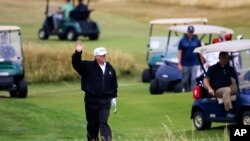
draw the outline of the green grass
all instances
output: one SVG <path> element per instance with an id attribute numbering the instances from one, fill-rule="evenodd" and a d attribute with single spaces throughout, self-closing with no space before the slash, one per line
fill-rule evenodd
<path id="1" fill-rule="evenodd" d="M 55 140 L 64 139 L 83 138 L 84 135 L 80 132 L 74 132 L 84 130 L 84 124 L 78 124 L 83 121 L 78 117 L 72 113 L 60 110 L 59 109 L 55 110 L 47 108 L 42 107 L 38 104 L 34 104 L 29 102 L 25 102 L 21 100 L 5 99 L 1 101 L 1 124 L 0 131 L 1 133 L 0 140 L 26 140 Z M 19 109 L 15 108 L 19 106 Z M 75 120 L 68 120 L 73 119 Z"/>
<path id="2" fill-rule="evenodd" d="M 138 76 L 125 80 L 123 78 L 119 79 L 118 113 L 115 115 L 111 113 L 109 122 L 112 128 L 115 141 L 136 141 L 167 140 L 212 141 L 229 140 L 224 130 L 226 124 L 222 123 L 213 123 L 212 129 L 204 131 L 195 131 L 190 117 L 192 98 L 190 93 L 181 94 L 165 93 L 163 95 L 153 96 L 149 94 L 149 84 L 142 84 L 140 81 L 140 73 Z M 29 93 L 27 99 L 16 99 L 8 98 L 8 92 L 0 92 L 0 140 L 7 141 L 45 141 L 55 141 L 59 140 L 64 141 L 73 141 L 86 140 L 86 124 L 84 112 L 83 97 L 79 82 L 61 82 L 59 83 L 37 84 L 29 84 Z M 134 2 L 125 0 L 121 1 L 110 1 L 100 0 L 93 2 L 90 6 L 95 10 L 90 16 L 100 24 L 101 30 L 100 40 L 96 41 L 90 41 L 85 38 L 79 38 L 85 43 L 87 51 L 91 52 L 96 46 L 105 46 L 108 50 L 119 51 L 132 55 L 135 59 L 135 63 L 142 69 L 146 66 L 146 47 L 149 28 L 148 21 L 152 19 L 159 18 L 194 17 L 205 17 L 209 19 L 209 23 L 233 28 L 236 34 L 241 34 L 246 38 L 250 37 L 249 29 L 250 21 L 248 7 L 236 8 L 204 8 L 184 6 Z M 36 47 L 49 47 L 55 50 L 65 50 L 74 51 L 74 42 L 64 41 L 59 41 L 55 36 L 46 41 L 37 40 L 37 31 L 41 26 L 44 19 L 45 0 L 24 0 L 20 1 L 12 0 L 0 0 L 0 14 L 1 12 L 0 24 L 14 24 L 22 27 L 23 44 L 24 48 L 31 45 L 36 52 Z"/>
<path id="3" fill-rule="evenodd" d="M 0 125 L 0 140 L 8 140 L 12 141 L 19 140 L 26 140 L 30 141 L 35 140 L 46 140 L 50 141 L 59 140 L 85 140 L 86 136 L 86 125 L 83 102 L 83 93 L 80 89 L 80 84 L 77 82 L 70 83 L 62 82 L 63 83 L 51 84 L 33 84 L 29 86 L 29 96 L 25 99 L 14 99 L 8 98 L 8 93 L 1 93 L 0 104 L 0 110 L 1 116 Z M 175 94 L 171 93 L 165 93 L 161 95 L 154 96 L 149 94 L 148 89 L 148 84 L 143 84 L 135 81 L 129 82 L 124 80 L 120 80 L 119 85 L 118 110 L 117 114 L 111 113 L 109 122 L 113 130 L 114 140 L 137 140 L 163 140 L 167 138 L 166 135 L 170 131 L 174 133 L 170 136 L 174 136 L 180 141 L 180 135 L 188 140 L 200 138 L 201 139 L 215 138 L 222 141 L 224 134 L 224 124 L 213 124 L 212 129 L 205 131 L 198 131 L 194 130 L 190 116 L 192 97 L 190 93 Z"/>

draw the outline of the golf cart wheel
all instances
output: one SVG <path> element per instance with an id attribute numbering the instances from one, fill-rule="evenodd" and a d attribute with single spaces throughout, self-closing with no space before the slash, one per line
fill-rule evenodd
<path id="1" fill-rule="evenodd" d="M 183 86 L 181 82 L 177 82 L 179 83 L 176 83 L 174 90 L 174 92 L 179 93 L 177 92 L 182 92 L 182 90 Z"/>
<path id="2" fill-rule="evenodd" d="M 71 41 L 76 41 L 78 37 L 78 35 L 74 29 L 72 28 L 70 28 L 67 32 L 67 39 Z"/>
<path id="3" fill-rule="evenodd" d="M 142 82 L 150 82 L 150 78 L 149 69 L 144 69 L 143 73 L 142 74 Z"/>
<path id="4" fill-rule="evenodd" d="M 93 34 L 89 35 L 89 40 L 98 40 L 99 36 L 99 34 Z"/>
<path id="5" fill-rule="evenodd" d="M 163 90 L 160 89 L 159 85 L 159 81 L 157 79 L 153 79 L 152 81 L 151 79 L 150 86 L 150 92 L 152 95 L 157 94 L 163 94 Z"/>
<path id="6" fill-rule="evenodd" d="M 48 39 L 49 35 L 48 31 L 44 28 L 40 28 L 42 29 L 39 29 L 38 35 L 39 39 L 43 39 L 44 40 Z"/>
<path id="7" fill-rule="evenodd" d="M 199 111 L 197 111 L 194 113 L 193 122 L 193 123 L 197 130 L 201 130 L 208 129 L 211 127 L 211 122 L 207 122 L 205 119 L 205 117 L 203 113 Z"/>
<path id="8" fill-rule="evenodd" d="M 250 125 L 250 111 L 245 111 L 242 116 L 241 119 L 242 126 L 243 125 Z"/>
<path id="9" fill-rule="evenodd" d="M 18 89 L 18 97 L 21 98 L 26 98 L 27 96 L 28 91 L 27 82 L 24 80 L 20 80 L 18 83 L 17 89 L 18 87 L 17 91 Z"/>
<path id="10" fill-rule="evenodd" d="M 17 97 L 17 91 L 15 90 L 11 90 L 9 91 L 10 97 Z"/>
<path id="11" fill-rule="evenodd" d="M 58 37 L 60 40 L 66 40 L 67 37 L 66 34 L 60 34 L 59 32 Z"/>

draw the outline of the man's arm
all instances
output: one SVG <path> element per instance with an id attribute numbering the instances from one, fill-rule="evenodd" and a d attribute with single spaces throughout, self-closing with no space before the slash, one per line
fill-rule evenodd
<path id="1" fill-rule="evenodd" d="M 202 64 L 205 64 L 206 63 L 206 59 L 205 58 L 201 53 L 199 53 L 200 61 L 201 59 Z"/>
<path id="2" fill-rule="evenodd" d="M 77 41 L 76 44 L 75 48 L 75 52 L 72 56 L 72 65 L 75 70 L 81 75 L 82 75 L 82 65 L 81 56 L 83 48 L 83 46 L 81 42 L 79 41 Z"/>
<path id="3" fill-rule="evenodd" d="M 210 95 L 215 96 L 215 92 L 211 86 L 210 81 L 211 80 L 207 77 L 205 77 L 204 80 L 204 85 L 206 89 L 208 89 L 209 94 L 212 94 Z"/>
<path id="4" fill-rule="evenodd" d="M 182 66 L 181 62 L 182 56 L 182 50 L 179 49 L 177 53 L 178 61 L 178 68 L 181 72 L 182 70 Z"/>

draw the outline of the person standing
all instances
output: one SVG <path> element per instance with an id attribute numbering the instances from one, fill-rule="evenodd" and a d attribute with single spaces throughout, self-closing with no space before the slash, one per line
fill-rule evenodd
<path id="1" fill-rule="evenodd" d="M 177 52 L 178 62 L 178 68 L 180 72 L 181 70 L 182 75 L 182 79 L 181 81 L 186 92 L 187 91 L 191 91 L 191 90 L 196 84 L 196 78 L 197 72 L 199 65 L 199 61 L 197 55 L 193 53 L 194 49 L 197 47 L 201 46 L 201 42 L 200 41 L 196 35 L 194 35 L 194 26 L 190 25 L 187 29 L 187 35 L 184 35 L 184 36 L 180 41 L 178 48 L 178 54 Z M 202 57 L 201 54 L 200 57 Z M 190 82 L 190 80 L 191 81 L 191 85 Z M 190 79 L 191 77 L 191 80 Z"/>
<path id="2" fill-rule="evenodd" d="M 72 66 L 81 77 L 81 88 L 85 93 L 84 102 L 85 100 L 85 108 L 87 124 L 87 137 L 88 141 L 98 141 L 99 139 L 98 135 L 100 130 L 101 140 L 106 141 L 112 141 L 112 136 L 111 129 L 108 124 L 108 120 L 110 112 L 111 106 L 114 106 L 116 113 L 116 101 L 118 85 L 117 82 L 116 72 L 110 63 L 106 61 L 106 57 L 107 53 L 106 49 L 103 47 L 99 47 L 94 50 L 94 61 L 85 60 L 81 60 L 81 55 L 83 51 L 84 47 L 80 41 L 76 42 L 75 52 L 72 56 Z"/>
<path id="3" fill-rule="evenodd" d="M 62 6 L 62 8 L 61 6 L 62 10 L 64 17 L 62 17 L 66 20 L 69 20 L 71 18 L 69 16 L 71 11 L 75 8 L 74 7 L 71 2 L 71 0 L 65 0 L 65 2 Z"/>

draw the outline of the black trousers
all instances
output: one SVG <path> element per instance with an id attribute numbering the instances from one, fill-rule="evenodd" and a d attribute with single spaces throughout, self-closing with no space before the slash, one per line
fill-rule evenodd
<path id="1" fill-rule="evenodd" d="M 110 112 L 111 104 L 111 99 L 113 98 L 102 98 L 90 97 L 86 95 L 85 96 L 85 108 L 87 124 L 87 135 L 88 141 L 97 141 L 99 140 L 98 135 L 100 131 L 101 139 L 103 141 L 111 141 L 112 137 L 111 129 L 110 128 L 108 124 L 108 120 Z"/>

